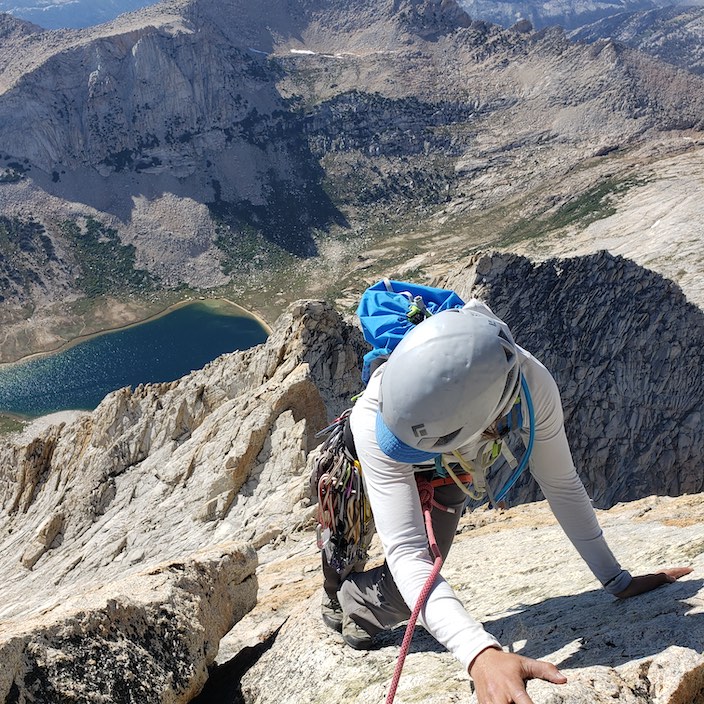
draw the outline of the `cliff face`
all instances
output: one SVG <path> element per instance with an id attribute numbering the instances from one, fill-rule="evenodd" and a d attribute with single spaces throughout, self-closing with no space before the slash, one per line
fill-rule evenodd
<path id="1" fill-rule="evenodd" d="M 67 425 L 50 427 L 29 442 L 0 446 L 0 568 L 6 577 L 0 586 L 0 701 L 95 701 L 98 690 L 113 701 L 187 702 L 201 689 L 217 655 L 219 663 L 207 686 L 229 690 L 233 701 L 375 701 L 383 697 L 400 633 L 389 633 L 377 655 L 350 654 L 319 622 L 319 570 L 308 481 L 316 432 L 360 390 L 359 369 L 364 347 L 359 331 L 323 302 L 298 302 L 281 317 L 267 343 L 250 351 L 226 355 L 175 383 L 117 390 L 94 411 Z M 627 262 L 606 255 L 534 265 L 522 258 L 493 255 L 471 260 L 446 278 L 462 295 L 480 294 L 511 324 L 519 341 L 547 362 L 562 389 L 576 464 L 600 506 L 640 498 L 603 516 L 610 544 L 628 569 L 645 571 L 680 562 L 703 568 L 701 536 L 702 446 L 693 418 L 701 404 L 701 314 L 668 282 Z M 536 702 L 602 702 L 616 690 L 626 701 L 689 704 L 700 701 L 702 669 L 701 574 L 624 606 L 594 588 L 593 579 L 571 553 L 544 506 L 536 503 L 500 514 L 482 509 L 465 517 L 455 556 L 445 572 L 476 615 L 517 651 L 553 660 L 574 671 L 562 695 L 536 684 Z M 423 636 L 415 644 L 398 701 L 447 701 L 467 690 L 450 658 Z M 536 489 L 527 481 L 509 496 L 512 504 L 536 498 Z M 271 652 L 243 680 L 242 673 L 270 646 Z M 681 498 L 650 498 L 650 494 L 684 494 Z"/>
<path id="2" fill-rule="evenodd" d="M 3 664 L 0 670 L 0 696 L 4 702 L 110 701 L 115 702 L 141 701 L 186 702 L 201 690 L 208 677 L 207 668 L 216 655 L 220 638 L 253 607 L 257 600 L 256 554 L 251 546 L 240 543 L 224 543 L 215 548 L 205 550 L 181 560 L 154 565 L 147 570 L 102 585 L 67 593 L 60 601 L 48 603 L 39 615 L 5 620 L 0 625 L 0 648 Z"/>
<path id="3" fill-rule="evenodd" d="M 602 252 L 591 256 L 549 260 L 537 266 L 520 257 L 505 255 L 480 258 L 445 279 L 448 286 L 465 295 L 478 295 L 509 324 L 518 343 L 538 357 L 553 373 L 562 392 L 566 426 L 575 462 L 596 506 L 605 507 L 651 494 L 677 495 L 704 491 L 702 468 L 704 441 L 700 432 L 704 385 L 700 372 L 704 364 L 704 318 L 701 309 L 689 303 L 672 282 L 625 259 Z M 526 478 L 524 498 L 536 498 L 539 489 Z"/>
<path id="4" fill-rule="evenodd" d="M 289 470 L 295 475 L 314 441 L 311 435 L 326 423 L 327 408 L 341 410 L 341 398 L 359 390 L 356 332 L 340 326 L 339 317 L 320 304 L 299 305 L 279 321 L 278 332 L 256 353 L 234 353 L 175 383 L 122 390 L 108 396 L 98 409 L 66 427 L 53 427 L 26 446 L 4 445 L 1 451 L 2 481 L 0 485 L 7 543 L 3 553 L 7 569 L 21 562 L 28 585 L 40 585 L 52 574 L 51 581 L 73 591 L 79 583 L 114 579 L 150 563 L 174 558 L 220 540 L 266 533 L 271 526 L 246 527 L 250 520 L 244 507 L 259 484 L 264 465 L 271 474 L 270 454 L 278 466 L 279 451 L 271 447 L 275 440 L 283 444 L 282 452 L 294 463 Z M 32 613 L 38 606 L 29 599 L 9 605 L 10 599 L 3 599 L 3 617 Z M 284 474 L 275 487 L 293 506 L 304 498 L 295 491 L 287 494 Z"/>

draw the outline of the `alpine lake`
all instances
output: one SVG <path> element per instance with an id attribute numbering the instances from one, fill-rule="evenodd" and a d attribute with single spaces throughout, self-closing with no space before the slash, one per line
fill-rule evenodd
<path id="1" fill-rule="evenodd" d="M 32 356 L 11 364 L 0 365 L 0 414 L 26 420 L 65 410 L 93 410 L 109 392 L 122 387 L 149 383 L 173 381 L 203 366 L 224 353 L 245 349 L 261 343 L 267 338 L 268 332 L 259 320 L 228 301 L 218 299 L 197 301 L 174 307 L 155 317 L 141 323 L 95 335 L 83 341 L 69 345 L 52 354 Z"/>

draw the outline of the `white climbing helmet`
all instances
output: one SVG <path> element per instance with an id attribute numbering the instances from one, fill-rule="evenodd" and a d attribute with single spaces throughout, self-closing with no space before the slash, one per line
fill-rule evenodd
<path id="1" fill-rule="evenodd" d="M 463 308 L 443 311 L 421 322 L 402 339 L 385 365 L 381 382 L 376 434 L 381 449 L 391 458 L 406 462 L 421 462 L 444 452 L 455 450 L 481 434 L 498 418 L 507 414 L 519 393 L 521 376 L 516 345 L 507 325 L 493 315 L 490 310 L 476 300 Z"/>

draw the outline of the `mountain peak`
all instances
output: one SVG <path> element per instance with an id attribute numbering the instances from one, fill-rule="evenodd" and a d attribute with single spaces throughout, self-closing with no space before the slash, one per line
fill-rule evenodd
<path id="1" fill-rule="evenodd" d="M 0 40 L 5 41 L 14 35 L 26 36 L 32 34 L 45 31 L 41 27 L 25 20 L 17 18 L 10 14 L 0 12 Z"/>

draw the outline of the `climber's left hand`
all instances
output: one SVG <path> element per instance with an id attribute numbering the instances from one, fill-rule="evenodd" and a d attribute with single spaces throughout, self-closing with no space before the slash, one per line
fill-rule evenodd
<path id="1" fill-rule="evenodd" d="M 655 573 L 637 576 L 633 578 L 628 587 L 615 595 L 620 599 L 626 599 L 652 590 L 665 584 L 674 582 L 680 578 L 692 572 L 692 567 L 678 567 L 661 570 Z"/>

